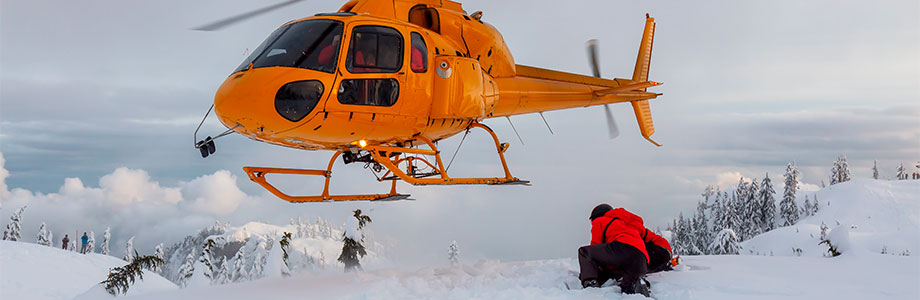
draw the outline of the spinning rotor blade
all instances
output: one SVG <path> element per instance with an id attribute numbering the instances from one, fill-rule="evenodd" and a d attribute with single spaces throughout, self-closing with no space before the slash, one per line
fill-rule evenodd
<path id="1" fill-rule="evenodd" d="M 619 136 L 620 133 L 616 122 L 614 118 L 611 110 L 609 106 L 610 105 L 605 104 L 604 106 L 606 118 L 607 123 L 609 132 L 609 139 L 613 139 Z"/>
<path id="2" fill-rule="evenodd" d="M 222 28 L 245 20 L 271 11 L 294 3 L 302 1 L 303 0 L 289 0 L 284 2 L 272 5 L 255 10 L 231 17 L 211 23 L 199 27 L 193 28 L 193 30 L 208 31 L 214 31 Z"/>
<path id="3" fill-rule="evenodd" d="M 595 38 L 587 42 L 587 49 L 589 58 L 589 62 L 592 68 L 593 72 L 593 76 L 600 78 L 601 74 L 599 70 L 597 54 L 597 47 L 598 42 Z"/>
<path id="4" fill-rule="evenodd" d="M 594 77 L 600 78 L 601 76 L 599 69 L 598 58 L 597 54 L 598 44 L 597 40 L 592 39 L 587 42 L 587 49 L 589 58 L 589 62 L 591 66 L 593 73 Z M 606 119 L 609 133 L 609 138 L 613 139 L 619 136 L 619 130 L 616 122 L 609 105 L 605 104 L 604 106 Z"/>

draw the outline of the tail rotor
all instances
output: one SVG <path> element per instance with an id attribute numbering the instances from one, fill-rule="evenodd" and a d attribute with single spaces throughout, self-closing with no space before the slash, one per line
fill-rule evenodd
<path id="1" fill-rule="evenodd" d="M 598 41 L 594 39 L 587 41 L 587 50 L 588 54 L 589 62 L 592 68 L 593 76 L 600 78 L 601 74 L 599 68 L 597 51 L 598 45 Z M 619 136 L 620 133 L 618 127 L 617 123 L 613 115 L 609 104 L 605 104 L 604 107 L 607 124 L 608 128 L 609 138 L 613 139 Z"/>

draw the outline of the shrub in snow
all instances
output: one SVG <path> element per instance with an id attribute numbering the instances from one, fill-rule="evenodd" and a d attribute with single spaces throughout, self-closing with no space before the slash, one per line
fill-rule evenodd
<path id="1" fill-rule="evenodd" d="M 828 247 L 828 254 L 834 257 L 838 256 L 845 252 L 849 249 L 849 227 L 845 226 L 838 226 L 831 230 L 831 232 L 818 244 L 826 244 Z"/>
<path id="2" fill-rule="evenodd" d="M 130 263 L 122 267 L 113 268 L 110 272 L 106 280 L 100 282 L 105 288 L 108 293 L 112 295 L 122 294 L 126 294 L 129 287 L 138 279 L 143 280 L 143 269 L 155 269 L 165 262 L 162 259 L 155 256 L 146 256 L 140 257 L 135 253 L 130 256 L 135 258 Z"/>
<path id="3" fill-rule="evenodd" d="M 46 229 L 46 225 L 43 221 L 40 226 L 39 231 L 37 235 L 37 244 L 45 246 L 51 246 L 51 242 L 49 234 L 50 234 L 50 231 Z"/>
<path id="4" fill-rule="evenodd" d="M 459 251 L 458 246 L 456 241 L 455 240 L 449 245 L 448 252 L 448 258 L 450 265 L 454 266 L 455 265 L 459 264 Z"/>
<path id="5" fill-rule="evenodd" d="M 23 206 L 13 214 L 10 218 L 10 222 L 6 228 L 3 234 L 2 240 L 17 241 L 21 239 L 21 230 L 22 214 L 27 206 Z"/>
<path id="6" fill-rule="evenodd" d="M 362 215 L 361 209 L 354 210 L 354 219 L 347 219 L 344 234 L 344 243 L 342 251 L 338 259 L 338 261 L 342 262 L 345 266 L 344 270 L 347 272 L 361 269 L 359 258 L 364 256 L 367 254 L 364 246 L 362 245 L 363 241 L 363 234 L 361 231 L 365 225 L 371 221 L 370 217 Z"/>

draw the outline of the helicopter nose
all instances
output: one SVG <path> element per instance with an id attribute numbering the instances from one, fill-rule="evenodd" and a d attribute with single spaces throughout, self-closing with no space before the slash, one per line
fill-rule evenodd
<path id="1" fill-rule="evenodd" d="M 311 114 L 319 104 L 326 90 L 324 83 L 311 74 L 306 74 L 300 70 L 287 70 L 283 68 L 266 68 L 249 70 L 232 75 L 221 85 L 215 97 L 215 112 L 223 124 L 229 128 L 236 127 L 235 131 L 249 136 L 256 135 L 270 135 L 293 128 L 309 120 Z"/>

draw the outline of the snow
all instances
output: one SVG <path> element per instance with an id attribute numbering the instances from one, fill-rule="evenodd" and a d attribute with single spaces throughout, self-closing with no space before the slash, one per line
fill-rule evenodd
<path id="1" fill-rule="evenodd" d="M 840 235 L 837 240 L 846 239 L 846 249 L 840 249 L 844 255 L 861 253 L 880 254 L 884 247 L 890 255 L 897 255 L 908 251 L 917 255 L 920 248 L 920 181 L 916 180 L 893 181 L 866 179 L 857 179 L 830 186 L 815 193 L 820 204 L 820 210 L 816 215 L 802 218 L 796 225 L 776 229 L 741 243 L 742 254 L 777 255 L 791 256 L 797 255 L 793 249 L 801 249 L 804 256 L 821 256 L 827 253 L 827 246 L 818 244 L 820 240 L 822 222 L 831 229 L 828 235 Z M 831 236 L 832 244 L 835 237 Z"/>
<path id="2" fill-rule="evenodd" d="M 110 268 L 122 266 L 127 262 L 114 257 L 98 254 L 82 254 L 57 248 L 22 242 L 0 241 L 0 299 L 56 300 L 61 299 L 71 299 L 88 291 L 106 278 Z M 178 289 L 174 284 L 152 272 L 145 272 L 143 280 L 136 281 L 128 291 L 128 296 L 157 291 Z M 103 296 L 112 297 L 106 292 Z M 92 296 L 97 293 L 87 293 Z"/>

